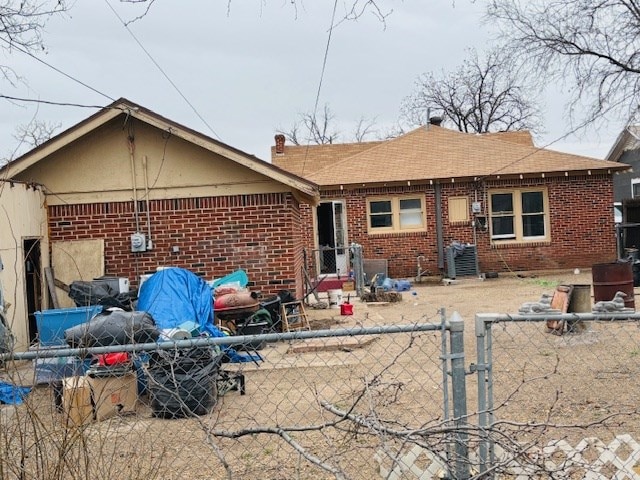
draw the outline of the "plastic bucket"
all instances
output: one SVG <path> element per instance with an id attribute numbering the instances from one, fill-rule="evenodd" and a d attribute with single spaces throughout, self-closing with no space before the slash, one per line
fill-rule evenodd
<path id="1" fill-rule="evenodd" d="M 342 302 L 342 290 L 340 289 L 336 289 L 334 290 L 329 290 L 327 291 L 329 300 L 329 306 L 332 308 L 339 308 L 339 306 Z"/>
<path id="2" fill-rule="evenodd" d="M 632 264 L 629 262 L 617 262 L 613 263 L 597 264 L 592 266 L 592 274 L 594 294 L 594 302 L 612 300 L 618 291 L 622 291 L 627 295 L 625 299 L 625 307 L 635 309 L 634 293 L 633 286 L 633 275 Z"/>

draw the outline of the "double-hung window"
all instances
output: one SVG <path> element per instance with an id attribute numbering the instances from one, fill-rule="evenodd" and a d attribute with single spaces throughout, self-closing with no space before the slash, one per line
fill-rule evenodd
<path id="1" fill-rule="evenodd" d="M 546 189 L 514 189 L 490 192 L 491 226 L 491 238 L 495 241 L 536 241 L 548 239 L 548 203 Z"/>
<path id="2" fill-rule="evenodd" d="M 423 197 L 406 196 L 408 197 L 388 197 L 368 199 L 367 203 L 368 215 L 368 229 L 369 233 L 380 233 L 414 231 L 423 230 L 425 225 L 424 204 Z"/>

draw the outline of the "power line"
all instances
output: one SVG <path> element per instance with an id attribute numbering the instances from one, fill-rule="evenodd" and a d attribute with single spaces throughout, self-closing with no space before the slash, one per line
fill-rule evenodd
<path id="1" fill-rule="evenodd" d="M 327 41 L 323 59 L 321 72 L 315 101 L 312 119 L 315 121 L 322 86 L 328 57 L 329 49 L 331 42 L 332 34 L 334 27 L 335 18 L 337 7 L 338 0 L 335 0 L 334 3 L 331 20 L 331 24 L 329 29 Z M 307 147 L 305 151 L 305 155 L 301 172 L 301 176 L 303 176 L 306 165 L 306 162 L 309 149 L 309 145 L 310 139 L 307 142 Z"/>
<path id="2" fill-rule="evenodd" d="M 30 103 L 47 104 L 47 105 L 64 106 L 85 108 L 98 109 L 106 109 L 110 108 L 124 111 L 123 107 L 106 107 L 102 105 L 84 104 L 75 103 L 67 102 L 61 102 L 38 99 L 19 97 L 10 96 L 8 95 L 0 94 L 0 98 L 15 101 Z"/>
<path id="3" fill-rule="evenodd" d="M 12 43 L 4 38 L 0 38 L 0 40 L 8 44 L 10 48 L 15 49 L 27 55 L 51 69 L 73 81 L 104 97 L 112 101 L 112 103 L 115 99 L 80 80 L 52 65 L 41 59 L 30 52 L 24 49 L 19 46 Z"/>
<path id="4" fill-rule="evenodd" d="M 481 178 L 485 178 L 489 176 L 494 175 L 528 158 L 534 155 L 538 152 L 546 149 L 556 143 L 570 136 L 584 128 L 588 125 L 596 120 L 596 116 L 592 115 L 568 132 L 560 136 L 540 147 L 535 147 L 534 151 L 520 157 L 488 174 L 481 177 Z M 635 96 L 633 94 L 619 100 L 608 108 L 604 113 L 608 112 L 626 102 Z M 629 116 L 626 125 L 628 125 L 635 114 L 635 109 Z"/>
<path id="5" fill-rule="evenodd" d="M 222 140 L 220 137 L 215 131 L 197 110 L 191 102 L 186 97 L 154 58 L 138 39 L 126 23 L 112 6 L 108 0 L 104 0 L 107 5 L 123 26 L 142 50 L 166 79 L 189 106 L 196 115 L 206 126 L 218 140 Z"/>

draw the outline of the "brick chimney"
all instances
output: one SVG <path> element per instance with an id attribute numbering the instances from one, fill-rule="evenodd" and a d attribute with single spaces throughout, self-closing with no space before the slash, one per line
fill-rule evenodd
<path id="1" fill-rule="evenodd" d="M 443 120 L 442 117 L 438 116 L 433 116 L 429 118 L 429 123 L 432 125 L 437 126 L 441 126 Z"/>
<path id="2" fill-rule="evenodd" d="M 281 134 L 276 134 L 275 137 L 275 154 L 280 155 L 284 154 L 285 139 L 285 135 Z"/>

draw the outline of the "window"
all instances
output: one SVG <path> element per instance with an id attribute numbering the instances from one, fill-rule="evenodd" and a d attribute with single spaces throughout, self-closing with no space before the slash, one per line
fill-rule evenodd
<path id="1" fill-rule="evenodd" d="M 450 197 L 448 203 L 449 223 L 465 222 L 469 220 L 469 214 L 468 197 Z"/>
<path id="2" fill-rule="evenodd" d="M 620 202 L 614 202 L 614 220 L 615 224 L 622 223 L 623 218 L 622 203 Z"/>
<path id="3" fill-rule="evenodd" d="M 368 229 L 370 233 L 382 233 L 408 231 L 415 231 L 423 229 L 425 224 L 424 215 L 424 205 L 422 197 L 384 197 L 386 198 L 372 199 L 368 200 Z"/>
<path id="4" fill-rule="evenodd" d="M 633 178 L 635 179 L 631 179 L 631 188 L 632 198 L 640 198 L 640 178 Z"/>
<path id="5" fill-rule="evenodd" d="M 491 239 L 499 241 L 507 240 L 528 241 L 546 239 L 548 229 L 547 198 L 546 189 L 519 189 L 507 191 L 490 192 L 491 222 Z"/>

